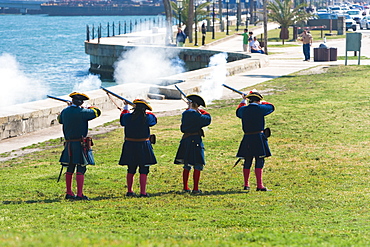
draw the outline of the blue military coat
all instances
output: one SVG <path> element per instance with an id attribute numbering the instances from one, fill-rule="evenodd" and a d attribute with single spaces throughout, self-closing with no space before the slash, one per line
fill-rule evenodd
<path id="1" fill-rule="evenodd" d="M 93 165 L 95 164 L 92 152 L 92 150 L 86 150 L 81 144 L 81 139 L 87 136 L 88 130 L 88 121 L 100 116 L 101 113 L 99 109 L 95 107 L 85 108 L 74 105 L 71 105 L 64 109 L 61 113 L 58 118 L 59 123 L 63 124 L 63 131 L 64 137 L 66 141 L 64 149 L 60 158 L 60 161 L 62 165 L 74 164 L 85 165 L 89 164 Z M 71 142 L 69 140 L 77 140 Z"/>
<path id="2" fill-rule="evenodd" d="M 124 131 L 125 137 L 130 139 L 125 141 L 123 145 L 121 156 L 119 161 L 119 165 L 137 165 L 141 166 L 146 165 L 153 165 L 157 163 L 156 157 L 155 157 L 151 143 L 148 139 L 150 135 L 150 127 L 155 125 L 157 123 L 157 119 L 155 115 L 151 113 L 145 113 L 145 115 L 134 116 L 134 114 L 129 112 L 128 110 L 124 110 L 121 115 L 120 120 L 120 124 L 125 127 Z M 143 141 L 136 141 L 141 139 Z"/>
<path id="3" fill-rule="evenodd" d="M 242 128 L 245 134 L 241 142 L 236 156 L 241 158 L 248 157 L 257 157 L 262 158 L 271 156 L 271 153 L 268 144 L 266 136 L 260 131 L 263 131 L 265 127 L 265 116 L 272 113 L 275 109 L 273 105 L 269 103 L 265 102 L 261 104 L 253 103 L 246 105 L 242 102 L 236 112 L 237 117 L 241 118 L 242 122 Z"/>
<path id="4" fill-rule="evenodd" d="M 208 126 L 211 122 L 211 118 L 210 114 L 203 110 L 199 110 L 199 112 L 193 109 L 189 109 L 184 111 L 182 115 L 182 122 L 180 127 L 184 135 L 180 143 L 175 159 L 174 164 L 200 165 L 205 165 L 204 150 L 204 145 L 202 141 L 201 132 L 203 127 Z M 188 132 L 192 135 L 187 135 Z"/>

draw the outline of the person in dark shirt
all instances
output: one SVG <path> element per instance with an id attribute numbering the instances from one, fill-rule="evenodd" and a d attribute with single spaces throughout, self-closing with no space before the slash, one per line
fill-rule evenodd
<path id="1" fill-rule="evenodd" d="M 65 140 L 65 146 L 60 159 L 61 166 L 67 166 L 66 179 L 66 199 L 89 200 L 89 198 L 83 194 L 84 179 L 84 175 L 86 171 L 86 165 L 94 165 L 95 163 L 91 148 L 92 145 L 91 138 L 87 138 L 88 128 L 88 121 L 100 116 L 102 112 L 96 107 L 91 107 L 85 108 L 81 106 L 85 100 L 89 100 L 89 97 L 82 93 L 74 92 L 69 95 L 72 99 L 72 104 L 63 110 L 58 117 L 59 124 L 63 124 L 63 132 Z M 72 190 L 72 182 L 73 174 L 76 168 L 77 167 L 76 179 L 77 185 L 77 195 L 74 194 Z"/>
<path id="2" fill-rule="evenodd" d="M 203 22 L 201 27 L 202 37 L 202 45 L 205 45 L 205 42 L 207 29 L 204 22 Z"/>
<path id="3" fill-rule="evenodd" d="M 178 32 L 176 36 L 176 43 L 178 47 L 183 47 L 186 39 L 187 37 L 185 33 L 184 33 L 180 27 L 178 27 Z"/>
<path id="4" fill-rule="evenodd" d="M 249 180 L 250 170 L 253 159 L 255 159 L 255 172 L 257 183 L 257 191 L 269 191 L 263 184 L 262 177 L 262 173 L 264 165 L 264 158 L 271 156 L 271 153 L 268 145 L 267 138 L 264 133 L 265 125 L 265 116 L 272 113 L 275 109 L 272 104 L 261 100 L 263 99 L 261 94 L 254 90 L 247 95 L 243 94 L 243 99 L 236 111 L 236 116 L 242 120 L 242 128 L 244 132 L 244 135 L 238 150 L 237 157 L 244 159 L 244 166 L 243 170 L 244 182 L 244 190 L 250 190 Z M 245 103 L 246 99 L 249 99 L 249 105 Z"/>
<path id="5" fill-rule="evenodd" d="M 187 96 L 189 107 L 182 114 L 181 124 L 180 128 L 182 133 L 184 133 L 177 152 L 174 163 L 177 164 L 184 164 L 183 169 L 183 190 L 186 192 L 191 192 L 195 194 L 203 192 L 199 188 L 200 174 L 205 164 L 204 153 L 204 146 L 202 140 L 202 136 L 204 136 L 202 128 L 209 125 L 211 122 L 211 117 L 209 113 L 204 110 L 199 108 L 201 106 L 206 106 L 204 101 L 199 95 L 189 95 Z M 188 186 L 188 180 L 192 166 L 194 168 L 193 179 L 193 189 L 192 192 Z"/>
<path id="6" fill-rule="evenodd" d="M 122 149 L 119 165 L 128 165 L 126 180 L 127 184 L 127 191 L 126 196 L 131 197 L 136 195 L 133 190 L 134 175 L 139 167 L 140 179 L 140 197 L 149 197 L 146 191 L 147 180 L 147 176 L 149 172 L 149 166 L 157 163 L 149 137 L 150 137 L 150 127 L 154 126 L 157 122 L 156 116 L 150 112 L 146 112 L 146 110 L 152 111 L 152 109 L 148 102 L 142 99 L 137 99 L 132 102 L 135 104 L 134 110 L 131 114 L 125 101 L 125 107 L 120 116 L 120 124 L 125 127 L 124 131 L 125 135 L 125 140 Z"/>

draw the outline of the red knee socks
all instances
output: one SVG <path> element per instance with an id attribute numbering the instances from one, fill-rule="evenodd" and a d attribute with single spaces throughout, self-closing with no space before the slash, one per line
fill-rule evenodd
<path id="1" fill-rule="evenodd" d="M 145 195 L 147 194 L 146 192 L 147 176 L 146 174 L 140 174 L 140 193 L 141 195 Z"/>
<path id="2" fill-rule="evenodd" d="M 72 190 L 72 183 L 73 177 L 73 173 L 69 172 L 66 172 L 66 194 L 74 196 L 74 194 Z"/>
<path id="3" fill-rule="evenodd" d="M 126 178 L 127 186 L 127 192 L 133 192 L 133 186 L 134 178 L 134 174 L 128 173 L 127 174 Z"/>
<path id="4" fill-rule="evenodd" d="M 247 187 L 249 187 L 249 183 L 250 169 L 243 169 L 244 182 L 244 186 Z"/>
<path id="5" fill-rule="evenodd" d="M 77 189 L 77 196 L 82 197 L 83 195 L 84 178 L 84 174 L 80 173 L 76 173 Z"/>
<path id="6" fill-rule="evenodd" d="M 188 182 L 190 171 L 186 169 L 183 169 L 183 189 L 187 191 L 188 190 L 190 190 L 188 186 Z"/>
<path id="7" fill-rule="evenodd" d="M 194 169 L 193 177 L 194 183 L 193 191 L 194 189 L 194 191 L 198 191 L 199 190 L 198 186 L 199 186 L 200 175 L 201 171 L 196 169 Z"/>
<path id="8" fill-rule="evenodd" d="M 255 168 L 255 172 L 257 183 L 257 188 L 260 189 L 264 188 L 262 178 L 263 171 L 262 168 Z"/>

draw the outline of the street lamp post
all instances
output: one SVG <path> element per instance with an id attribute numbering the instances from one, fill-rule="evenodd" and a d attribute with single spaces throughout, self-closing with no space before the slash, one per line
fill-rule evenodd
<path id="1" fill-rule="evenodd" d="M 236 29 L 237 32 L 239 30 L 239 26 L 240 22 L 239 24 L 240 19 L 239 21 L 240 11 L 240 0 L 236 0 L 237 8 L 237 15 L 236 26 L 237 24 Z"/>
<path id="2" fill-rule="evenodd" d="M 179 17 L 179 22 L 178 26 L 181 27 L 181 13 L 183 5 L 183 0 L 177 0 L 177 4 Z"/>
<path id="3" fill-rule="evenodd" d="M 229 17 L 228 19 L 229 15 L 229 0 L 225 0 L 227 5 L 227 13 L 226 20 L 227 24 L 226 35 L 229 35 Z"/>
<path id="4" fill-rule="evenodd" d="M 212 39 L 215 39 L 215 1 L 217 0 L 212 0 L 213 4 L 213 15 L 212 20 L 213 24 L 212 31 Z"/>
<path id="5" fill-rule="evenodd" d="M 198 25 L 197 18 L 197 14 L 198 0 L 195 0 L 195 9 L 194 13 L 195 25 L 195 42 L 194 46 L 198 46 L 198 35 L 197 37 L 198 31 Z"/>
<path id="6" fill-rule="evenodd" d="M 248 25 L 250 24 L 248 24 L 250 19 L 250 15 L 247 9 L 246 20 L 246 29 L 248 29 Z"/>

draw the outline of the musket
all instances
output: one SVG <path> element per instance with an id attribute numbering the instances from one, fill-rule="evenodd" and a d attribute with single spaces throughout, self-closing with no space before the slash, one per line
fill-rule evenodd
<path id="1" fill-rule="evenodd" d="M 55 100 L 61 101 L 67 103 L 67 104 L 72 103 L 70 100 L 67 100 L 53 96 L 49 95 L 47 95 L 47 97 Z"/>
<path id="2" fill-rule="evenodd" d="M 117 94 L 101 86 L 100 88 L 106 92 L 108 94 L 110 94 L 118 98 L 119 99 L 120 99 L 128 103 L 129 105 L 134 106 L 136 105 L 132 102 Z"/>
<path id="3" fill-rule="evenodd" d="M 176 85 L 174 85 L 176 88 L 181 94 L 182 95 L 183 95 L 185 99 L 187 99 L 190 103 L 191 101 L 191 100 L 187 98 L 186 94 Z"/>
<path id="4" fill-rule="evenodd" d="M 238 90 L 224 84 L 221 85 L 241 95 L 246 94 Z"/>

